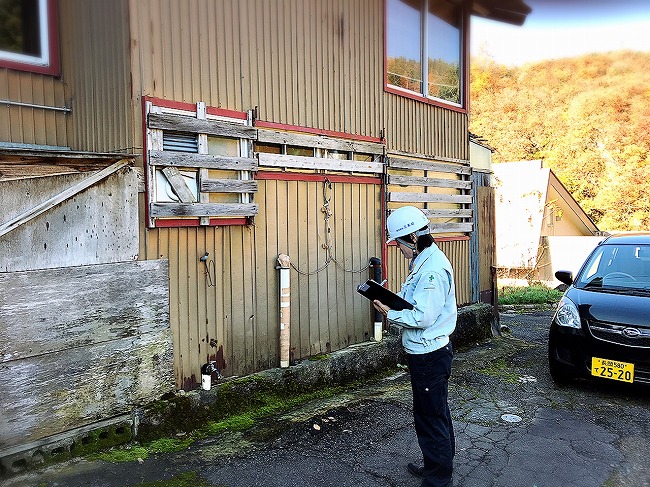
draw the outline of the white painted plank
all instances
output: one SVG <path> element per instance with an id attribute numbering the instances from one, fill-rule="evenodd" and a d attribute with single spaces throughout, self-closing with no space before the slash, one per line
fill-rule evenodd
<path id="1" fill-rule="evenodd" d="M 260 153 L 258 154 L 260 166 L 265 166 L 285 168 L 309 169 L 339 171 L 344 172 L 354 172 L 378 174 L 383 173 L 384 165 L 379 162 L 366 162 L 332 159 L 309 157 L 294 156 L 278 154 Z"/>

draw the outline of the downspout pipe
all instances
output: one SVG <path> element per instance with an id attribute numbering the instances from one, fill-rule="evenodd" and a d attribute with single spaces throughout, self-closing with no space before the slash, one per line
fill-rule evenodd
<path id="1" fill-rule="evenodd" d="M 374 335 L 373 333 L 374 340 L 378 342 L 382 340 L 383 334 L 383 322 L 381 313 L 377 310 L 371 304 L 373 311 L 373 317 L 374 315 L 373 323 Z M 376 257 L 372 257 L 369 261 L 371 274 L 371 278 L 376 282 L 381 283 L 382 281 L 382 264 L 381 259 Z"/>
<path id="2" fill-rule="evenodd" d="M 290 363 L 290 259 L 288 255 L 281 253 L 278 257 L 278 268 L 280 272 L 280 289 L 279 296 L 280 318 L 280 367 L 285 368 L 289 367 Z"/>

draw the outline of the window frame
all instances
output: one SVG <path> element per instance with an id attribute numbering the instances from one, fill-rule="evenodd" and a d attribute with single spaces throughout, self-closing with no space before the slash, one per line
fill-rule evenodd
<path id="1" fill-rule="evenodd" d="M 55 76 L 60 76 L 59 44 L 59 40 L 57 14 L 57 8 L 58 4 L 57 0 L 37 0 L 39 5 L 39 23 L 41 38 L 41 56 L 39 57 L 13 53 L 0 50 L 0 68 L 7 68 L 11 69 Z"/>
<path id="2" fill-rule="evenodd" d="M 423 92 L 422 86 L 426 84 L 421 82 L 421 90 L 417 92 L 388 83 L 388 4 L 389 0 L 384 0 L 384 91 L 429 104 L 467 114 L 469 110 L 469 56 L 468 52 L 469 40 L 469 11 L 459 4 L 461 18 L 460 39 L 460 68 L 461 72 L 459 78 L 460 86 L 459 91 L 461 100 L 459 104 L 439 98 L 432 97 Z M 423 11 L 421 8 L 420 15 L 420 20 L 422 28 L 420 35 L 420 44 L 421 52 L 429 52 L 423 46 L 427 43 L 428 37 L 427 17 L 422 15 Z M 422 72 L 424 72 L 424 66 L 429 60 L 421 60 Z M 428 4 L 429 0 L 419 0 Z"/>

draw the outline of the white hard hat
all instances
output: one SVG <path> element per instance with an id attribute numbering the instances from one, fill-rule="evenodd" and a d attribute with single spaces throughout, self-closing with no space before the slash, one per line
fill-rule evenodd
<path id="1" fill-rule="evenodd" d="M 429 219 L 425 215 L 422 210 L 413 206 L 404 206 L 395 210 L 388 216 L 387 221 L 388 238 L 387 243 L 389 243 L 397 238 L 413 233 L 416 233 L 418 236 L 430 233 L 428 227 L 429 223 Z M 420 232 L 417 231 L 426 226 L 427 229 Z"/>

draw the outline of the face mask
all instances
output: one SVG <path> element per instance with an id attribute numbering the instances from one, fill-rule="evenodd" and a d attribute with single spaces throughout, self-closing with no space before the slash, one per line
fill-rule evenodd
<path id="1" fill-rule="evenodd" d="M 408 242 L 400 238 L 396 238 L 395 240 L 408 248 L 413 251 L 413 256 L 410 262 L 409 267 L 409 272 L 411 272 L 414 266 L 414 261 L 418 254 L 417 248 L 415 244 L 411 243 Z"/>

